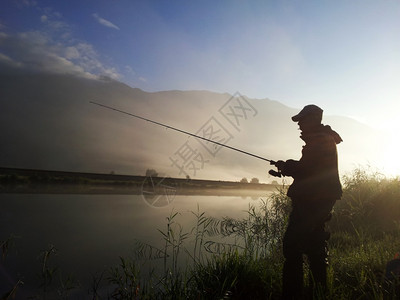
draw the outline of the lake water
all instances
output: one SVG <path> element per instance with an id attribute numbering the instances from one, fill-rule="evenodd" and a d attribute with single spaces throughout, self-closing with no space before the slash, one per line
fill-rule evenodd
<path id="1" fill-rule="evenodd" d="M 159 207 L 149 205 L 141 195 L 86 195 L 64 194 L 0 194 L 1 209 L 0 214 L 0 240 L 4 240 L 11 235 L 15 236 L 14 243 L 9 250 L 8 255 L 0 265 L 0 295 L 4 294 L 19 278 L 26 282 L 17 295 L 32 295 L 32 289 L 37 288 L 36 279 L 41 270 L 40 253 L 51 244 L 57 248 L 57 255 L 50 259 L 50 265 L 57 266 L 64 276 L 70 274 L 81 283 L 83 291 L 88 292 L 92 279 L 92 275 L 97 274 L 112 266 L 118 265 L 120 256 L 129 257 L 136 239 L 152 245 L 163 248 L 162 236 L 157 229 L 165 230 L 167 217 L 173 212 L 179 212 L 175 220 L 182 225 L 185 232 L 189 231 L 195 224 L 195 218 L 191 212 L 196 212 L 198 207 L 208 216 L 219 218 L 227 216 L 237 218 L 245 217 L 250 204 L 258 205 L 263 195 L 250 197 L 230 196 L 186 196 L 176 195 L 170 205 Z"/>

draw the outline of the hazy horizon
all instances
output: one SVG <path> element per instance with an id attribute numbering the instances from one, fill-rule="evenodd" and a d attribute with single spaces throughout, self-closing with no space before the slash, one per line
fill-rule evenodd
<path id="1" fill-rule="evenodd" d="M 278 179 L 268 175 L 268 169 L 273 168 L 268 162 L 225 148 L 218 148 L 189 136 L 130 116 L 95 105 L 88 101 L 94 101 L 208 138 L 259 156 L 274 160 L 300 159 L 302 143 L 297 124 L 290 119 L 299 110 L 269 99 L 250 99 L 238 93 L 234 96 L 206 91 L 167 91 L 152 93 L 133 88 L 114 80 L 87 79 L 74 75 L 57 75 L 46 73 L 27 73 L 15 68 L 11 75 L 0 74 L 2 95 L 1 112 L 1 126 L 8 129 L 0 134 L 3 144 L 0 160 L 2 166 L 68 171 L 144 175 L 147 169 L 155 169 L 160 175 L 183 178 L 225 180 L 238 181 L 244 177 L 248 179 L 255 178 L 267 183 Z M 323 120 L 341 135 L 344 142 L 338 145 L 341 176 L 360 165 L 366 165 L 369 160 L 376 160 L 381 147 L 380 136 L 370 128 L 351 118 L 325 115 Z M 287 184 L 291 178 L 285 178 Z"/>
<path id="2" fill-rule="evenodd" d="M 322 3 L 318 1 L 252 2 L 231 1 L 167 2 L 156 0 L 143 2 L 123 0 L 115 2 L 101 0 L 97 2 L 33 0 L 12 0 L 0 3 L 0 72 L 3 76 L 2 102 L 3 148 L 3 162 L 11 164 L 110 172 L 144 172 L 148 168 L 156 169 L 159 173 L 169 174 L 177 171 L 171 159 L 186 141 L 187 137 L 96 108 L 88 102 L 92 100 L 142 115 L 194 133 L 206 126 L 217 126 L 219 121 L 226 130 L 220 132 L 229 145 L 271 159 L 300 158 L 302 144 L 297 127 L 289 118 L 304 106 L 313 103 L 324 109 L 324 123 L 328 124 L 342 136 L 344 142 L 338 146 L 341 174 L 358 167 L 370 165 L 385 174 L 396 177 L 400 171 L 400 161 L 397 157 L 399 124 L 397 115 L 400 108 L 400 37 L 396 29 L 400 27 L 400 3 L 396 1 L 375 2 L 341 1 Z M 192 175 L 207 178 L 265 178 L 270 165 L 225 149 L 216 153 L 201 144 L 193 154 L 204 173 Z M 239 128 L 222 115 L 220 109 L 236 91 L 251 100 L 248 119 Z M 7 76 L 23 76 L 16 83 Z M 199 157 L 200 149 L 204 150 L 210 157 Z M 190 102 L 183 98 L 190 94 Z"/>

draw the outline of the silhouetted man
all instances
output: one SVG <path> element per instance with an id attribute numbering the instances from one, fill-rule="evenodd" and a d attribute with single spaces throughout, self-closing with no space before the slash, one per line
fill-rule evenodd
<path id="1" fill-rule="evenodd" d="M 342 141 L 341 137 L 328 126 L 321 125 L 323 110 L 315 105 L 307 105 L 296 115 L 291 120 L 297 122 L 301 131 L 301 138 L 305 143 L 302 150 L 302 156 L 300 160 L 290 160 L 273 162 L 283 176 L 292 176 L 294 180 L 289 188 L 287 194 L 292 200 L 292 209 L 283 242 L 283 251 L 285 259 L 283 271 L 283 299 L 298 299 L 302 297 L 303 289 L 303 254 L 307 255 L 311 272 L 311 286 L 314 293 L 319 289 L 324 290 L 326 286 L 327 274 L 327 259 L 328 253 L 327 244 L 330 234 L 325 231 L 325 224 L 331 217 L 331 211 L 336 201 L 341 198 L 342 192 L 338 171 L 337 152 L 336 145 Z"/>

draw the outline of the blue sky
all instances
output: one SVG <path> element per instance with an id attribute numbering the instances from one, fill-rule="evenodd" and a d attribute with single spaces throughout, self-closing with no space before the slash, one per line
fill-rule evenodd
<path id="1" fill-rule="evenodd" d="M 400 1 L 163 1 L 101 0 L 58 1 L 54 0 L 8 0 L 0 3 L 0 59 L 48 71 L 67 72 L 88 76 L 105 75 L 147 91 L 172 90 L 204 90 L 233 93 L 238 92 L 252 98 L 269 98 L 298 109 L 311 102 L 321 106 L 327 114 L 350 116 L 376 127 L 398 129 L 397 116 L 400 106 Z"/>

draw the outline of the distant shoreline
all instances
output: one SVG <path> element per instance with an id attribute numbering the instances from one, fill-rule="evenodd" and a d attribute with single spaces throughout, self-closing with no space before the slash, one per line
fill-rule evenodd
<path id="1" fill-rule="evenodd" d="M 165 177 L 148 177 L 144 176 L 92 173 L 29 169 L 7 168 L 0 167 L 0 193 L 26 193 L 35 194 L 39 193 L 50 194 L 123 194 L 140 195 L 144 193 L 142 192 L 156 194 L 173 193 L 177 195 L 205 195 L 228 196 L 242 195 L 243 196 L 259 196 L 274 191 L 278 186 L 273 184 L 253 183 L 244 183 L 240 182 L 207 180 L 175 178 Z"/>

